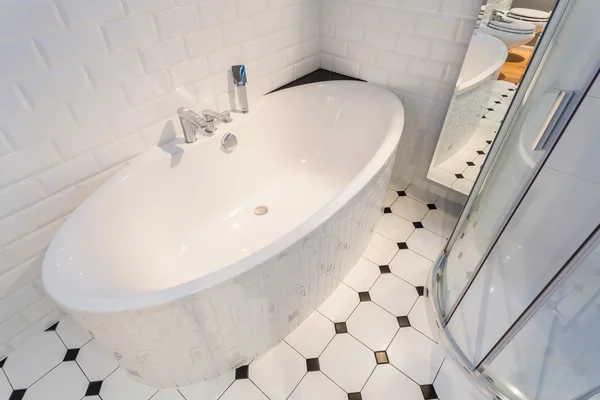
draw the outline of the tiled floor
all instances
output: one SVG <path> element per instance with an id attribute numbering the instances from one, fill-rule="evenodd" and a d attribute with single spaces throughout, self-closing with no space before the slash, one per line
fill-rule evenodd
<path id="1" fill-rule="evenodd" d="M 499 81 L 494 82 L 493 92 L 479 126 L 472 139 L 453 157 L 431 169 L 428 174 L 428 178 L 441 184 L 465 194 L 469 194 L 484 162 L 491 144 L 495 137 L 516 91 L 517 85 L 506 81 Z"/>
<path id="2" fill-rule="evenodd" d="M 69 318 L 60 321 L 0 362 L 0 400 L 149 400 L 390 400 L 394 399 L 413 400 L 433 399 L 450 400 L 480 399 L 453 363 L 444 357 L 429 326 L 425 313 L 425 281 L 433 259 L 437 256 L 457 219 L 439 210 L 436 204 L 438 198 L 402 184 L 392 183 L 387 195 L 384 214 L 373 239 L 363 257 L 340 286 L 325 303 L 281 343 L 246 366 L 221 376 L 217 379 L 177 390 L 158 390 L 141 385 L 131 380 L 107 351 L 86 331 Z"/>

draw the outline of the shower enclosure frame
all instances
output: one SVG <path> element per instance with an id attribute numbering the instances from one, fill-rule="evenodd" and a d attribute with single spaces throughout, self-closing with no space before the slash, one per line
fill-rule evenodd
<path id="1" fill-rule="evenodd" d="M 484 374 L 485 369 L 516 335 L 569 275 L 600 241 L 600 224 L 594 230 L 494 345 L 476 365 L 467 358 L 449 332 L 447 325 L 485 263 L 487 258 L 501 236 L 550 155 L 555 145 L 579 107 L 600 71 L 600 66 L 596 66 L 596 73 L 592 75 L 588 81 L 586 90 L 565 93 L 566 100 L 562 103 L 563 107 L 555 113 L 555 117 L 548 121 L 551 134 L 544 145 L 547 150 L 536 164 L 526 182 L 517 194 L 490 242 L 480 258 L 472 274 L 465 283 L 448 312 L 443 311 L 439 284 L 442 278 L 447 258 L 469 216 L 488 175 L 516 118 L 520 105 L 530 94 L 553 38 L 572 0 L 557 0 L 552 17 L 545 28 L 545 32 L 535 49 L 522 81 L 488 154 L 456 225 L 448 241 L 430 272 L 427 291 L 429 320 L 437 332 L 440 343 L 448 355 L 466 371 L 472 383 L 480 392 L 499 400 L 512 400 L 498 390 L 492 379 Z M 600 385 L 573 399 L 584 400 L 600 393 Z"/>

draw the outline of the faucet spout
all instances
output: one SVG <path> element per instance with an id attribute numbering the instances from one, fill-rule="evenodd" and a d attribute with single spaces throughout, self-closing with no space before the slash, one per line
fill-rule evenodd
<path id="1" fill-rule="evenodd" d="M 194 143 L 197 139 L 197 130 L 205 128 L 207 125 L 207 123 L 202 117 L 192 110 L 183 107 L 179 107 L 177 111 L 182 128 L 185 140 L 188 143 Z"/>
<path id="2" fill-rule="evenodd" d="M 247 95 L 246 88 L 247 80 L 246 69 L 245 65 L 236 65 L 232 66 L 232 75 L 234 83 L 237 88 L 238 96 L 240 107 L 240 112 L 245 114 L 249 112 L 249 108 Z"/>

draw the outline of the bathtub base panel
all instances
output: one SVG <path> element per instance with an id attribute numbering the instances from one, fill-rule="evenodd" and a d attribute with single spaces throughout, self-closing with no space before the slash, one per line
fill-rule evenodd
<path id="1" fill-rule="evenodd" d="M 108 348 L 135 380 L 152 387 L 161 388 L 181 387 L 213 378 L 245 364 L 276 345 L 309 316 L 337 287 L 362 255 L 382 213 L 382 207 L 395 155 L 395 151 L 366 186 L 340 210 L 307 236 L 270 260 L 220 285 L 160 307 L 109 314 L 93 314 L 73 312 L 74 317 L 91 331 L 98 340 Z"/>

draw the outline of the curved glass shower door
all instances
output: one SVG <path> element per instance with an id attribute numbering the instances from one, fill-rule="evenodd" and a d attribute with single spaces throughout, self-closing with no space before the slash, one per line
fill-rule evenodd
<path id="1" fill-rule="evenodd" d="M 600 3 L 596 0 L 561 0 L 556 8 L 505 119 L 454 233 L 436 267 L 432 288 L 437 321 L 456 359 L 498 398 L 514 400 L 560 400 L 594 398 L 600 389 L 600 363 L 594 362 L 600 355 L 596 328 L 600 328 L 600 280 L 600 251 L 596 248 L 600 221 L 600 138 L 598 131 L 600 107 L 600 80 L 592 87 L 600 62 L 600 29 L 593 16 L 600 13 Z M 581 26 L 590 27 L 589 41 L 579 40 Z"/>

